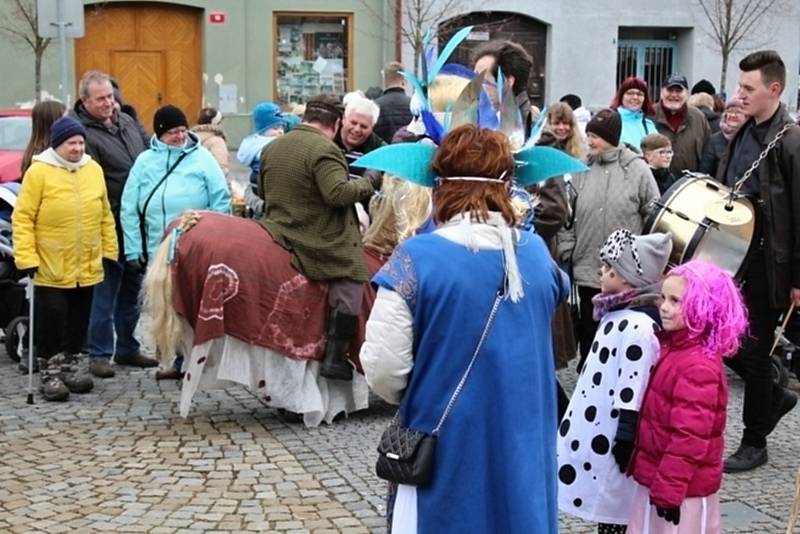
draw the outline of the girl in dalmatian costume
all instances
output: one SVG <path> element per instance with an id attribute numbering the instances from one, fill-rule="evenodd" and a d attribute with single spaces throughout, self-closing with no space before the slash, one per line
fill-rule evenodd
<path id="1" fill-rule="evenodd" d="M 630 514 L 630 504 L 636 485 L 625 474 L 633 446 L 636 422 L 650 373 L 658 357 L 659 345 L 655 334 L 660 328 L 657 303 L 660 292 L 660 278 L 666 266 L 672 247 L 671 235 L 662 233 L 636 237 L 624 228 L 611 233 L 599 253 L 601 261 L 601 293 L 593 298 L 594 316 L 600 323 L 585 365 L 580 375 L 557 436 L 559 509 L 569 514 L 599 523 L 598 533 L 624 533 Z"/>

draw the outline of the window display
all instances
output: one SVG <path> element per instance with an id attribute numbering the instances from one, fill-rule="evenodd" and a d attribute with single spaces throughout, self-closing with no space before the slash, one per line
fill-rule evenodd
<path id="1" fill-rule="evenodd" d="M 349 62 L 351 15 L 285 14 L 275 13 L 276 40 L 275 55 L 275 77 L 276 101 L 285 104 L 302 104 L 310 97 L 322 93 L 332 93 L 341 94 L 348 91 L 350 75 Z"/>

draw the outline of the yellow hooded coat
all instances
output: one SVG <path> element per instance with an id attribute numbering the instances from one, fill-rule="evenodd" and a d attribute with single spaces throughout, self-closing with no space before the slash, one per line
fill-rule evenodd
<path id="1" fill-rule="evenodd" d="M 60 288 L 85 287 L 100 283 L 104 278 L 102 261 L 104 257 L 116 261 L 118 257 L 118 248 L 113 217 L 108 200 L 102 168 L 86 154 L 79 163 L 68 163 L 51 148 L 34 157 L 34 161 L 25 174 L 19 196 L 12 217 L 12 226 L 16 265 L 18 269 L 38 268 L 34 281 L 35 285 Z"/>

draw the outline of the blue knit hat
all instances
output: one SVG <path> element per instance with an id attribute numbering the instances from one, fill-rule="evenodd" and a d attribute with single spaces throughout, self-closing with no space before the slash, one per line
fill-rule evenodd
<path id="1" fill-rule="evenodd" d="M 271 102 L 261 102 L 254 107 L 252 115 L 253 115 L 253 122 L 255 131 L 259 133 L 267 129 L 275 127 L 283 127 L 285 120 L 278 106 Z"/>
<path id="2" fill-rule="evenodd" d="M 86 131 L 82 124 L 73 118 L 66 116 L 68 117 L 62 117 L 53 122 L 50 129 L 50 147 L 55 148 L 71 137 L 77 135 L 81 135 L 86 140 Z"/>

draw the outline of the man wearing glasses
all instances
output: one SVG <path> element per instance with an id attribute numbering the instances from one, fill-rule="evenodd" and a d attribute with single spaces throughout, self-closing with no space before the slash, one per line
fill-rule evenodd
<path id="1" fill-rule="evenodd" d="M 667 79 L 661 90 L 661 98 L 656 107 L 656 114 L 655 121 L 658 132 L 670 139 L 674 153 L 670 168 L 673 175 L 680 178 L 684 170 L 697 171 L 700 165 L 704 148 L 710 136 L 710 127 L 702 111 L 688 104 L 689 93 L 687 80 L 684 75 L 674 74 Z"/>
<path id="2" fill-rule="evenodd" d="M 717 173 L 720 160 L 726 151 L 730 142 L 740 127 L 747 119 L 741 102 L 737 97 L 733 96 L 727 102 L 719 124 L 720 130 L 712 135 L 705 148 L 699 171 L 710 176 L 715 177 Z"/>

